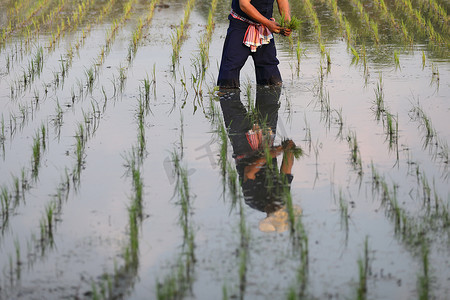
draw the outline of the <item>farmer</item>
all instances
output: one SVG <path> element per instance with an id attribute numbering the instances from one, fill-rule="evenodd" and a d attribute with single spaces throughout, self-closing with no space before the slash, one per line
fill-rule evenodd
<path id="1" fill-rule="evenodd" d="M 282 80 L 277 65 L 280 63 L 276 57 L 276 50 L 272 33 L 281 33 L 286 36 L 291 35 L 291 30 L 282 28 L 272 17 L 274 0 L 232 0 L 232 9 L 228 18 L 230 22 L 223 48 L 222 58 L 217 83 L 219 87 L 232 88 L 239 87 L 239 77 L 241 68 L 243 67 L 249 55 L 253 58 L 255 66 L 257 84 L 262 85 L 281 85 Z M 290 21 L 290 10 L 288 0 L 276 0 L 280 14 L 285 17 L 285 21 Z"/>

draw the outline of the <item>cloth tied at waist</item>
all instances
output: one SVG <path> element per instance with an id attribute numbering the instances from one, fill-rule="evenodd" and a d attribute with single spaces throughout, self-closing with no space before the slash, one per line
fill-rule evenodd
<path id="1" fill-rule="evenodd" d="M 261 24 L 252 21 L 246 18 L 239 15 L 233 10 L 231 10 L 231 16 L 236 19 L 240 20 L 249 24 L 249 25 L 245 34 L 243 42 L 246 46 L 250 47 L 251 52 L 256 52 L 257 47 L 261 46 L 265 44 L 269 44 L 273 36 L 272 32 L 265 26 Z M 274 21 L 274 18 L 269 19 Z"/>

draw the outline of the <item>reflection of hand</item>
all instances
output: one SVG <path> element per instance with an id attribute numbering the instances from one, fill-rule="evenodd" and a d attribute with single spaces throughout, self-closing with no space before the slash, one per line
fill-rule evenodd
<path id="1" fill-rule="evenodd" d="M 284 151 L 282 163 L 280 172 L 286 174 L 291 174 L 292 167 L 294 162 L 294 155 L 293 148 L 294 150 L 296 146 L 295 143 L 291 140 L 287 140 L 282 143 L 282 147 Z"/>

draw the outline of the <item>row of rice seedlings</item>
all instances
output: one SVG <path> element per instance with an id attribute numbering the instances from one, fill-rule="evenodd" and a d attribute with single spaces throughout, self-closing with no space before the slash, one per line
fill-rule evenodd
<path id="1" fill-rule="evenodd" d="M 84 97 L 84 90 L 83 86 L 87 86 L 86 92 L 92 93 L 94 83 L 98 78 L 97 73 L 98 75 L 99 70 L 103 63 L 106 56 L 109 52 L 112 44 L 119 29 L 125 22 L 128 18 L 131 12 L 132 8 L 136 1 L 137 0 L 129 0 L 124 6 L 123 13 L 121 17 L 118 21 L 114 21 L 111 26 L 110 30 L 106 30 L 106 38 L 105 45 L 101 47 L 100 52 L 96 59 L 91 66 L 86 72 L 86 80 L 85 84 L 80 83 L 81 85 L 78 90 L 78 94 L 73 96 L 80 98 L 80 99 Z M 119 69 L 118 83 L 120 92 L 121 90 L 122 92 L 125 86 L 126 72 L 126 68 L 120 66 Z M 114 90 L 116 90 L 116 83 L 113 79 Z"/>
<path id="2" fill-rule="evenodd" d="M 33 45 L 33 41 L 37 39 L 42 26 L 47 25 L 52 23 L 56 17 L 62 10 L 65 4 L 65 0 L 60 0 L 57 5 L 54 5 L 52 10 L 47 14 L 42 14 L 39 16 L 37 21 L 33 17 L 32 23 L 27 25 L 22 30 L 26 35 L 22 36 L 19 42 L 16 43 L 6 55 L 6 67 L 7 75 L 12 70 L 17 62 L 21 62 L 23 58 L 23 53 L 29 53 Z M 20 55 L 16 55 L 19 48 Z M 4 43 L 0 48 L 7 46 Z"/>
<path id="3" fill-rule="evenodd" d="M 122 251 L 121 256 L 124 260 L 123 265 L 119 267 L 114 262 L 114 273 L 109 274 L 107 273 L 103 274 L 99 280 L 93 280 L 91 284 L 91 291 L 85 293 L 85 295 L 89 295 L 91 299 L 114 299 L 123 297 L 123 288 L 132 287 L 134 279 L 136 278 L 139 265 L 139 229 L 144 218 L 143 202 L 144 198 L 144 187 L 142 173 L 143 159 L 138 148 L 133 145 L 129 152 L 124 155 L 126 171 L 127 176 L 131 177 L 132 185 L 132 195 L 130 198 L 131 202 L 127 209 L 128 211 L 128 239 Z"/>
<path id="4" fill-rule="evenodd" d="M 394 230 L 396 235 L 406 244 L 413 247 L 419 246 L 425 237 L 432 234 L 434 238 L 438 238 L 441 233 L 445 236 L 450 224 L 449 203 L 445 204 L 437 194 L 437 190 L 434 190 L 435 196 L 435 202 L 434 209 L 427 209 L 429 193 L 430 193 L 427 181 L 419 182 L 424 192 L 420 194 L 425 207 L 425 213 L 420 216 L 414 217 L 410 216 L 406 210 L 399 205 L 397 191 L 398 187 L 394 182 L 391 186 L 382 175 L 381 176 L 372 163 L 372 191 L 373 195 L 380 195 L 382 205 L 386 210 L 386 214 L 390 220 L 394 223 Z M 425 175 L 418 175 L 419 177 L 423 177 Z"/>
<path id="5" fill-rule="evenodd" d="M 398 32 L 398 28 L 399 28 L 403 29 L 401 30 L 403 38 L 407 43 L 412 44 L 413 40 L 403 22 L 401 25 L 398 22 L 396 17 L 395 17 L 387 6 L 384 0 L 374 0 L 376 11 L 376 12 L 381 14 L 384 18 L 388 20 L 391 25 L 391 28 Z"/>
<path id="6" fill-rule="evenodd" d="M 22 265 L 20 245 L 17 239 L 14 242 L 15 252 L 14 254 L 10 254 L 8 255 L 9 259 L 9 270 L 4 269 L 2 273 L 4 278 L 9 280 L 9 284 L 11 288 L 15 286 L 20 282 L 21 276 Z"/>
<path id="7" fill-rule="evenodd" d="M 194 100 L 194 114 L 197 109 L 197 105 L 195 102 L 196 99 L 198 99 L 200 105 L 203 105 L 199 98 L 203 95 L 202 86 L 209 63 L 209 47 L 211 40 L 214 28 L 214 16 L 217 5 L 217 0 L 213 0 L 210 7 L 208 17 L 208 22 L 206 26 L 206 32 L 201 38 L 199 42 L 199 52 L 197 56 L 193 59 L 192 64 L 194 68 L 194 73 L 191 74 L 191 79 L 192 87 L 194 90 L 195 96 Z"/>
<path id="8" fill-rule="evenodd" d="M 176 265 L 172 267 L 172 272 L 165 277 L 162 281 L 158 280 L 156 286 L 156 296 L 158 300 L 169 299 L 182 299 L 191 291 L 193 282 L 194 268 L 196 260 L 194 251 L 195 249 L 195 235 L 191 218 L 192 212 L 192 202 L 188 176 L 188 171 L 186 167 L 182 165 L 182 154 L 175 150 L 172 154 L 172 160 L 176 176 L 176 182 L 174 194 L 178 196 L 177 206 L 180 205 L 179 224 L 183 232 L 183 240 L 182 251 L 180 255 L 177 259 Z"/>
<path id="9" fill-rule="evenodd" d="M 40 1 L 35 1 L 35 5 L 31 11 L 26 12 L 22 19 L 20 15 L 16 18 L 10 18 L 7 26 L 2 29 L 0 39 L 0 47 L 3 48 L 7 39 L 18 29 L 26 27 L 26 24 L 30 22 L 34 17 L 45 5 L 49 4 L 50 0 L 38 0 Z M 27 31 L 29 33 L 29 27 Z"/>
<path id="10" fill-rule="evenodd" d="M 389 141 L 389 146 L 391 150 L 394 145 L 398 145 L 398 116 L 399 115 L 395 116 L 390 112 L 385 104 L 384 97 L 382 75 L 380 73 L 379 81 L 377 82 L 377 86 L 374 90 L 375 94 L 375 100 L 372 109 L 375 113 L 375 117 L 378 122 L 381 118 L 385 129 L 386 136 Z"/>
<path id="11" fill-rule="evenodd" d="M 238 270 L 239 280 L 239 299 L 244 299 L 247 281 L 247 274 L 249 254 L 250 233 L 249 227 L 247 226 L 245 216 L 244 210 L 243 203 L 242 199 L 239 199 L 239 222 L 240 242 L 240 246 L 238 250 L 239 256 Z"/>
<path id="12" fill-rule="evenodd" d="M 83 0 L 81 4 L 78 4 L 78 6 L 72 14 L 71 17 L 66 20 L 63 19 L 57 26 L 56 32 L 52 31 L 52 35 L 49 39 L 48 45 L 49 51 L 53 51 L 56 46 L 56 44 L 59 40 L 61 36 L 65 34 L 65 31 L 69 29 L 73 31 L 76 30 L 83 20 L 90 8 L 95 2 L 97 0 Z"/>
<path id="13" fill-rule="evenodd" d="M 188 22 L 190 15 L 191 10 L 195 2 L 195 0 L 187 0 L 187 1 L 184 12 L 184 16 L 182 20 L 180 22 L 179 26 L 176 27 L 175 32 L 171 35 L 172 53 L 172 69 L 174 72 L 175 68 L 175 67 L 179 60 L 180 51 L 182 42 L 185 34 L 185 27 Z"/>
<path id="14" fill-rule="evenodd" d="M 11 5 L 12 7 L 7 10 L 7 16 L 13 18 L 11 17 L 16 17 L 23 14 L 25 13 L 22 11 L 29 9 L 29 7 L 31 0 L 22 0 L 24 1 L 15 0 Z"/>
<path id="15" fill-rule="evenodd" d="M 19 205 L 21 201 L 25 204 L 25 197 L 26 193 L 31 187 L 31 179 L 24 166 L 20 173 L 20 177 L 13 174 L 11 175 L 12 179 L 12 186 L 3 185 L 0 192 L 1 212 L 1 220 L 2 218 L 1 226 L 2 236 L 9 224 L 10 216 L 15 215 L 16 209 Z"/>
<path id="16" fill-rule="evenodd" d="M 435 179 L 433 179 L 433 189 L 428 181 L 426 174 L 422 171 L 420 171 L 418 165 L 416 170 L 417 184 L 417 197 L 422 200 L 422 205 L 424 213 L 424 220 L 431 228 L 436 229 L 446 229 L 450 225 L 450 221 L 449 208 L 450 203 L 445 203 L 439 195 L 436 188 Z"/>
<path id="17" fill-rule="evenodd" d="M 363 44 L 361 48 L 360 46 L 361 56 L 357 49 L 356 43 L 356 39 L 359 38 L 359 34 L 357 30 L 354 29 L 348 20 L 343 14 L 340 8 L 339 8 L 336 0 L 327 0 L 326 3 L 332 8 L 334 17 L 338 20 L 340 28 L 345 32 L 346 39 L 347 45 L 349 50 L 352 55 L 352 60 L 351 65 L 357 66 L 361 60 L 363 66 L 364 76 L 366 85 L 368 83 L 369 75 L 369 70 L 367 61 L 365 44 Z M 377 23 L 370 19 L 369 15 L 365 12 L 363 7 L 359 0 L 351 0 L 359 9 L 360 14 L 365 16 L 364 18 L 369 25 L 368 25 L 374 37 L 375 42 L 378 43 L 379 41 L 379 35 L 378 30 Z M 329 65 L 327 69 L 329 72 Z"/>
<path id="18" fill-rule="evenodd" d="M 290 189 L 285 177 L 281 176 L 281 172 L 277 169 L 273 169 L 269 172 L 276 172 L 274 174 L 282 184 L 281 191 L 281 195 L 285 202 L 285 208 L 287 212 L 291 238 L 293 243 L 293 251 L 299 255 L 299 266 L 296 273 L 296 281 L 289 289 L 287 297 L 289 299 L 303 299 L 307 298 L 307 292 L 309 269 L 309 239 L 300 215 L 295 210 Z M 282 147 L 284 152 L 281 170 L 286 159 L 299 159 L 303 154 L 302 148 L 295 146 L 291 148 L 292 141 L 288 140 L 282 141 Z"/>
<path id="19" fill-rule="evenodd" d="M 139 41 L 141 40 L 142 36 L 142 31 L 144 27 L 148 25 L 153 17 L 155 7 L 159 0 L 152 0 L 150 4 L 149 10 L 144 20 L 140 18 L 137 26 L 134 32 L 133 33 L 132 39 L 131 39 L 128 51 L 128 62 L 131 63 L 131 60 L 135 57 L 138 47 Z"/>
<path id="20" fill-rule="evenodd" d="M 363 4 L 362 4 L 360 0 L 351 0 L 351 4 L 352 2 L 357 8 L 360 14 L 360 17 L 363 18 L 365 24 L 372 34 L 373 35 L 373 39 L 377 45 L 380 41 L 378 30 L 378 27 L 377 22 L 373 21 L 370 16 L 366 11 Z"/>
<path id="21" fill-rule="evenodd" d="M 424 136 L 423 146 L 425 150 L 429 147 L 438 146 L 437 143 L 438 142 L 436 130 L 433 127 L 431 118 L 426 114 L 421 106 L 418 104 L 414 105 L 410 112 L 409 117 L 410 115 L 411 120 L 415 121 L 419 123 L 419 129 L 423 130 Z"/>
<path id="22" fill-rule="evenodd" d="M 353 40 L 353 35 L 352 31 L 351 26 L 347 19 L 343 14 L 340 8 L 338 7 L 337 0 L 327 0 L 327 4 L 331 7 L 333 11 L 333 15 L 336 17 L 339 22 L 340 28 L 342 28 L 345 32 L 346 39 L 348 44 L 351 44 Z"/>
<path id="23" fill-rule="evenodd" d="M 329 93 L 324 86 L 324 82 L 323 69 L 321 65 L 320 67 L 318 81 L 315 85 L 314 96 L 317 101 L 315 105 L 320 106 L 320 120 L 324 122 L 327 129 L 329 130 L 332 124 L 338 128 L 338 131 L 336 137 L 342 139 L 342 134 L 344 126 L 344 121 L 342 113 L 342 108 L 338 109 L 332 108 Z M 311 151 L 311 129 L 305 117 L 305 138 L 304 140 L 308 142 L 310 146 L 309 148 Z"/>
<path id="24" fill-rule="evenodd" d="M 431 42 L 434 42 L 438 44 L 443 44 L 445 41 L 441 34 L 437 32 L 429 19 L 427 20 L 423 17 L 421 12 L 417 9 L 413 8 L 410 0 L 401 0 L 401 4 L 403 4 L 399 6 L 402 10 L 408 17 L 411 23 L 425 31 L 427 35 Z M 394 4 L 398 5 L 398 1 Z"/>
<path id="25" fill-rule="evenodd" d="M 202 37 L 199 42 L 199 56 L 198 61 L 200 62 L 201 70 L 201 80 L 203 80 L 207 68 L 209 63 L 209 47 L 214 29 L 214 16 L 217 5 L 217 0 L 212 0 L 208 15 L 208 22 L 206 26 L 206 32 Z"/>
<path id="26" fill-rule="evenodd" d="M 331 57 L 329 52 L 330 51 L 325 49 L 325 46 L 323 42 L 322 32 L 321 25 L 316 12 L 310 0 L 303 0 L 304 3 L 306 7 L 307 12 L 309 16 L 313 21 L 315 33 L 316 33 L 318 42 L 322 57 L 326 54 L 328 68 L 331 64 Z"/>
<path id="27" fill-rule="evenodd" d="M 34 75 L 36 71 L 33 66 L 35 64 L 30 64 L 29 71 L 26 73 L 24 70 L 21 77 L 17 79 L 11 84 L 11 88 L 12 96 L 13 98 L 13 85 L 15 88 L 14 92 L 17 94 L 20 92 L 23 92 L 36 80 Z M 62 20 L 60 24 L 57 28 L 57 33 L 52 32 L 52 36 L 46 48 L 48 48 L 50 53 L 54 49 L 55 43 L 67 29 L 65 24 L 65 20 Z M 77 15 L 77 22 L 81 22 L 82 18 L 85 16 L 90 5 L 92 0 L 86 0 L 79 6 L 79 10 L 81 10 L 82 15 L 77 11 L 71 15 Z M 43 64 L 43 55 L 42 50 L 37 51 L 39 55 L 34 58 L 40 58 L 41 63 Z"/>
<path id="28" fill-rule="evenodd" d="M 39 77 L 43 69 L 44 58 L 43 53 L 43 47 L 38 47 L 34 56 L 29 62 L 28 65 L 27 70 L 24 69 L 20 78 L 16 81 L 18 84 L 12 85 L 10 86 L 11 94 L 12 99 L 16 98 L 20 93 L 22 91 L 24 91 L 34 82 L 35 78 Z"/>
<path id="29" fill-rule="evenodd" d="M 133 191 L 131 198 L 131 204 L 128 209 L 129 221 L 128 228 L 129 226 L 129 242 L 124 251 L 125 270 L 133 269 L 136 270 L 139 262 L 139 228 L 144 216 L 143 211 L 144 188 L 142 174 L 142 167 L 143 159 L 138 148 L 132 147 L 132 148 L 126 159 L 127 174 L 131 177 L 132 181 Z"/>
<path id="30" fill-rule="evenodd" d="M 54 72 L 55 76 L 54 84 L 62 89 L 64 86 L 64 80 L 68 75 L 68 74 L 73 62 L 74 50 L 78 53 L 81 46 L 83 46 L 86 39 L 88 35 L 89 35 L 94 24 L 99 24 L 103 19 L 106 15 L 108 15 L 114 5 L 116 0 L 109 0 L 103 7 L 95 21 L 95 22 L 88 24 L 86 28 L 82 29 L 82 32 L 76 41 L 74 45 L 70 44 L 67 49 L 64 58 L 61 54 L 60 63 L 60 68 L 59 72 Z M 94 66 L 100 65 L 103 63 L 105 56 L 105 51 L 103 46 Z M 60 86 L 59 82 L 61 76 L 62 83 Z"/>
<path id="31" fill-rule="evenodd" d="M 15 27 L 19 27 L 22 26 L 27 23 L 45 7 L 50 1 L 48 0 L 38 0 L 40 1 L 35 1 L 34 5 L 31 7 L 28 6 L 32 3 L 30 3 L 25 7 L 26 11 L 21 14 L 16 14 L 16 18 L 14 18 L 14 17 L 10 19 L 10 23 L 15 23 Z"/>
<path id="32" fill-rule="evenodd" d="M 105 275 L 100 283 L 100 295 L 97 295 L 97 286 L 95 282 L 92 283 L 93 295 L 96 295 L 103 299 L 108 299 L 115 296 L 113 287 L 119 286 L 124 284 L 124 276 L 133 277 L 136 273 L 139 261 L 139 245 L 138 240 L 139 230 L 139 226 L 143 218 L 143 182 L 141 168 L 143 158 L 138 149 L 133 147 L 126 159 L 126 166 L 133 183 L 133 190 L 132 203 L 128 209 L 129 217 L 129 244 L 126 245 L 123 251 L 124 265 L 119 269 L 116 268 L 113 276 Z M 71 173 L 73 183 L 75 188 L 80 184 L 81 176 L 81 172 L 85 166 L 85 160 L 86 156 L 85 151 L 87 142 L 94 134 L 99 122 L 100 115 L 100 111 L 97 103 L 91 102 L 92 112 L 88 114 L 83 113 L 84 117 L 84 125 L 80 123 L 78 126 L 78 130 L 75 136 L 76 140 L 75 150 L 76 162 Z M 57 199 L 61 199 L 63 194 L 67 198 L 70 187 L 69 173 L 66 169 L 66 175 L 67 179 L 61 184 L 57 194 Z M 61 209 L 61 203 L 58 207 Z"/>
<path id="33" fill-rule="evenodd" d="M 421 7 L 421 11 L 425 11 L 428 10 L 429 12 L 430 17 L 434 19 L 435 23 L 439 24 L 440 25 L 443 32 L 449 32 L 449 28 L 448 26 L 449 20 L 447 12 L 443 6 L 439 4 L 436 0 L 430 0 L 426 1 L 419 1 L 418 5 Z M 424 7 L 427 6 L 427 8 Z"/>
<path id="34" fill-rule="evenodd" d="M 62 205 L 62 201 L 67 199 L 70 188 L 70 182 L 69 175 L 66 168 L 65 179 L 60 184 L 57 189 L 57 193 L 51 196 L 54 198 L 46 205 L 39 222 L 39 239 L 33 232 L 30 238 L 26 242 L 27 244 L 26 255 L 22 256 L 21 253 L 21 245 L 18 239 L 14 241 L 16 264 L 15 270 L 11 269 L 11 262 L 9 277 L 10 275 L 11 288 L 15 288 L 19 283 L 21 278 L 22 266 L 26 263 L 28 272 L 32 269 L 35 262 L 46 254 L 48 249 L 54 248 L 54 236 L 56 229 L 56 225 L 60 218 Z"/>

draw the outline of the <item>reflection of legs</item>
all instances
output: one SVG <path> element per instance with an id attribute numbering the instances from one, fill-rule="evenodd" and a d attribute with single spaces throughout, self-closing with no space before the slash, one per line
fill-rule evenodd
<path id="1" fill-rule="evenodd" d="M 240 100 L 240 89 L 237 88 L 233 89 L 226 89 L 222 88 L 219 90 L 220 102 L 221 106 L 226 127 L 227 127 L 229 135 L 233 148 L 235 154 L 242 154 L 251 151 L 251 149 L 246 138 L 245 133 L 252 128 L 252 124 L 249 118 L 248 112 Z"/>
<path id="2" fill-rule="evenodd" d="M 273 134 L 276 134 L 277 119 L 278 119 L 279 100 L 281 93 L 281 86 L 277 85 L 268 86 L 264 86 L 258 85 L 256 92 L 256 102 L 255 107 L 258 113 L 260 121 L 265 123 L 261 123 L 262 127 L 271 127 Z"/>
<path id="3" fill-rule="evenodd" d="M 256 52 L 252 53 L 253 60 L 254 60 L 257 84 L 264 85 L 281 85 L 282 81 L 280 73 L 278 67 L 279 62 L 276 56 L 276 50 L 274 40 L 272 39 L 269 44 L 259 47 Z"/>

